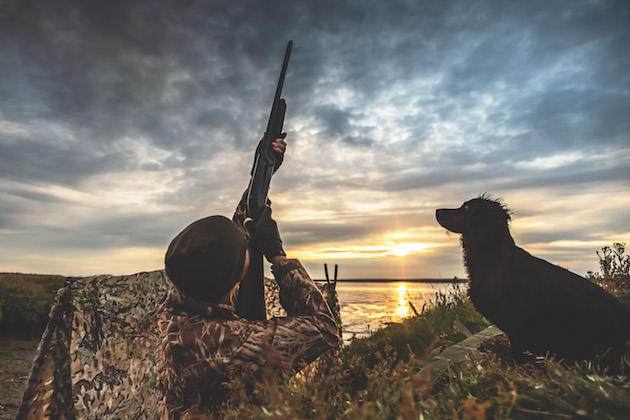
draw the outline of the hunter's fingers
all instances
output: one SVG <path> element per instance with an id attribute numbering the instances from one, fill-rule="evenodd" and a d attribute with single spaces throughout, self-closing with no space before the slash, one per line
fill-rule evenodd
<path id="1" fill-rule="evenodd" d="M 286 142 L 281 138 L 277 138 L 272 144 L 272 150 L 276 152 L 277 153 L 282 154 L 285 152 L 286 148 Z"/>
<path id="2" fill-rule="evenodd" d="M 252 239 L 252 236 L 249 229 L 248 230 L 248 226 L 251 226 L 251 223 L 254 223 L 252 218 L 248 217 L 243 221 L 243 226 L 245 230 L 245 235 L 247 239 Z"/>

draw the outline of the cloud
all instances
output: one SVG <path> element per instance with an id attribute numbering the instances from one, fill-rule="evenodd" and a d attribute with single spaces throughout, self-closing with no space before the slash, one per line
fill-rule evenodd
<path id="1" fill-rule="evenodd" d="M 627 45 L 630 38 L 630 7 L 620 2 L 516 2 L 492 1 L 407 2 L 268 1 L 263 8 L 256 2 L 142 0 L 99 2 L 23 0 L 2 5 L 0 60 L 0 178 L 2 250 L 18 243 L 26 256 L 36 240 L 41 258 L 54 247 L 107 249 L 132 247 L 161 248 L 183 225 L 208 213 L 230 214 L 248 180 L 253 151 L 265 127 L 286 41 L 295 41 L 284 91 L 288 106 L 285 128 L 289 133 L 287 158 L 272 184 L 272 196 L 287 243 L 297 247 L 359 244 L 395 228 L 392 220 L 407 228 L 434 224 L 433 211 L 443 203 L 459 203 L 486 190 L 511 199 L 525 215 L 537 206 L 518 194 L 549 198 L 572 195 L 571 203 L 560 200 L 566 210 L 605 185 L 608 221 L 534 233 L 545 244 L 573 229 L 571 240 L 591 241 L 630 231 L 623 222 L 628 204 L 619 195 L 627 182 L 630 127 L 625 111 L 630 107 Z M 441 256 L 442 248 L 434 250 L 437 270 L 461 270 L 458 260 Z M 423 255 L 410 264 L 421 271 L 420 263 L 434 264 Z M 541 220 L 553 213 L 537 213 Z"/>

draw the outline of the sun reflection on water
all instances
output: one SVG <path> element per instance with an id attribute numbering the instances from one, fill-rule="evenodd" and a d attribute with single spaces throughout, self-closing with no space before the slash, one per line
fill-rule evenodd
<path id="1" fill-rule="evenodd" d="M 444 291 L 453 286 L 446 284 L 404 282 L 403 280 L 390 283 L 368 282 L 339 282 L 337 286 L 342 318 L 345 330 L 343 334 L 344 342 L 348 342 L 352 336 L 363 337 L 389 324 L 399 322 L 414 315 L 410 302 L 420 307 L 431 300 L 437 291 Z"/>
<path id="2" fill-rule="evenodd" d="M 396 309 L 396 315 L 401 318 L 408 317 L 410 312 L 409 308 L 407 304 L 407 300 L 408 296 L 407 289 L 403 282 L 398 288 L 398 306 Z"/>

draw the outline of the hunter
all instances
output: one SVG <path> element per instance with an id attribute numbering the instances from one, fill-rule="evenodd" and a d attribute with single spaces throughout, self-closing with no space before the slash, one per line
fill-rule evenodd
<path id="1" fill-rule="evenodd" d="M 297 259 L 287 259 L 276 223 L 271 217 L 271 207 L 267 207 L 258 221 L 248 230 L 244 229 L 246 203 L 244 194 L 231 221 L 224 216 L 211 216 L 192 223 L 173 239 L 166 253 L 165 262 L 166 272 L 173 285 L 167 293 L 158 310 L 158 344 L 156 352 L 157 384 L 159 411 L 162 419 L 175 419 L 213 411 L 225 400 L 234 381 L 242 381 L 243 386 L 251 388 L 254 381 L 269 373 L 296 372 L 339 343 L 338 329 L 330 309 L 320 291 Z M 249 263 L 248 241 L 259 249 L 272 265 L 272 271 L 280 291 L 280 301 L 288 316 L 256 321 L 249 321 L 236 315 L 233 303 L 233 295 L 236 287 L 247 271 Z M 284 135 L 271 144 L 281 163 L 286 147 Z"/>

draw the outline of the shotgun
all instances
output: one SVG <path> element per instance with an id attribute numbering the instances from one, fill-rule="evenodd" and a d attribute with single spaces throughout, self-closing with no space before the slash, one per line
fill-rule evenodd
<path id="1" fill-rule="evenodd" d="M 266 205 L 270 181 L 276 167 L 276 158 L 271 148 L 271 143 L 281 136 L 286 109 L 286 102 L 281 97 L 282 90 L 290 56 L 293 42 L 289 41 L 287 45 L 279 79 L 274 98 L 270 115 L 265 133 L 256 150 L 251 175 L 247 200 L 247 216 L 255 222 L 259 219 Z M 264 293 L 264 281 L 263 258 L 262 252 L 254 247 L 249 246 L 250 264 L 245 277 L 241 282 L 236 307 L 236 313 L 240 316 L 249 320 L 266 320 L 266 311 Z"/>

